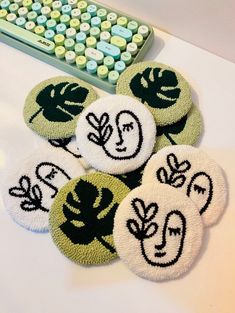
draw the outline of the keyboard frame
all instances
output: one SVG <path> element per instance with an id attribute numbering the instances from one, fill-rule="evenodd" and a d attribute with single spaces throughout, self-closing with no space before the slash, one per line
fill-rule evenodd
<path id="1" fill-rule="evenodd" d="M 4 34 L 4 30 L 0 30 L 0 41 L 29 55 L 36 58 L 65 72 L 71 75 L 79 78 L 93 85 L 110 93 L 115 93 L 116 89 L 116 85 L 111 84 L 107 79 L 98 78 L 97 74 L 89 74 L 85 69 L 80 69 L 74 64 L 70 64 L 66 63 L 65 59 L 58 59 L 55 54 L 51 55 L 44 52 L 12 37 L 5 33 Z M 88 4 L 95 4 L 98 8 L 104 8 L 109 12 L 116 12 L 119 16 L 122 15 L 128 18 L 128 20 L 136 20 L 139 24 L 139 25 L 143 24 L 149 27 L 150 32 L 147 38 L 135 56 L 131 64 L 127 68 L 133 64 L 138 62 L 142 60 L 150 48 L 153 42 L 154 36 L 154 32 L 152 26 L 141 20 L 135 17 L 126 14 L 120 11 L 104 5 L 99 3 L 95 1 L 87 1 Z"/>

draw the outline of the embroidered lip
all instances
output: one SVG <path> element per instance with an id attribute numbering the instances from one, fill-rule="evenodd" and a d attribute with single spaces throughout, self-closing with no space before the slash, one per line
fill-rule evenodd
<path id="1" fill-rule="evenodd" d="M 155 257 L 159 257 L 160 258 L 165 256 L 166 254 L 166 252 L 155 252 Z"/>
<path id="2" fill-rule="evenodd" d="M 123 147 L 125 148 L 116 148 L 116 151 L 119 152 L 126 152 L 127 148 L 128 147 Z"/>

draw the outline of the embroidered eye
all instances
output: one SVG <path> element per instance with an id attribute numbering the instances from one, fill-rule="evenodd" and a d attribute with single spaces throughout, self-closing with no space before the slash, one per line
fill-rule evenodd
<path id="1" fill-rule="evenodd" d="M 176 236 L 181 234 L 181 230 L 178 226 L 177 228 L 168 227 L 169 231 L 169 235 L 172 236 L 172 235 Z"/>
<path id="2" fill-rule="evenodd" d="M 134 128 L 133 126 L 133 122 L 129 122 L 131 123 L 123 124 L 123 132 L 127 131 L 128 132 Z"/>
<path id="3" fill-rule="evenodd" d="M 44 177 L 50 180 L 54 178 L 56 176 L 54 175 L 58 173 L 54 168 L 50 171 L 51 172 Z"/>
<path id="4" fill-rule="evenodd" d="M 198 192 L 198 194 L 201 194 L 199 193 L 204 194 L 206 190 L 206 188 L 204 188 L 196 184 L 194 186 L 194 191 Z"/>

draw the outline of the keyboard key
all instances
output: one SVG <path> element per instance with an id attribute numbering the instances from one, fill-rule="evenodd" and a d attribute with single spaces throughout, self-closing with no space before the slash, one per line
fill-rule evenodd
<path id="1" fill-rule="evenodd" d="M 90 30 L 90 36 L 95 37 L 97 40 L 100 36 L 100 29 L 97 27 L 91 27 Z"/>
<path id="2" fill-rule="evenodd" d="M 78 34 L 77 32 L 76 38 L 76 42 L 79 43 L 83 43 L 84 44 L 86 40 L 86 34 L 83 32 L 79 32 Z"/>
<path id="3" fill-rule="evenodd" d="M 127 46 L 126 51 L 127 49 L 127 53 L 128 52 L 133 56 L 137 53 L 138 49 L 137 44 L 132 42 L 133 43 L 128 43 Z"/>
<path id="4" fill-rule="evenodd" d="M 85 56 L 77 56 L 76 60 L 76 64 L 78 68 L 82 69 L 86 67 L 87 60 Z"/>
<path id="5" fill-rule="evenodd" d="M 51 19 L 49 20 L 47 20 L 46 25 L 47 29 L 54 30 L 55 32 L 56 28 L 56 24 L 57 25 L 56 23 L 57 22 Z"/>
<path id="6" fill-rule="evenodd" d="M 15 21 L 16 25 L 20 27 L 24 27 L 25 23 L 26 23 L 26 19 L 23 17 L 18 17 Z"/>
<path id="7" fill-rule="evenodd" d="M 18 4 L 12 3 L 11 5 L 10 3 L 9 10 L 12 14 L 13 13 L 17 13 L 19 8 Z"/>
<path id="8" fill-rule="evenodd" d="M 132 60 L 132 56 L 131 56 L 130 52 L 125 51 L 125 53 L 124 51 L 121 55 L 121 61 L 123 61 L 126 65 L 130 64 Z"/>
<path id="9" fill-rule="evenodd" d="M 149 28 L 145 25 L 141 25 L 138 29 L 138 34 L 142 35 L 144 39 L 145 38 L 148 36 L 149 32 Z"/>
<path id="10" fill-rule="evenodd" d="M 42 0 L 43 5 L 45 6 L 52 7 L 52 4 L 53 0 Z"/>
<path id="11" fill-rule="evenodd" d="M 137 32 L 138 28 L 138 23 L 135 21 L 133 20 L 129 22 L 127 26 L 128 29 L 134 34 Z"/>
<path id="12" fill-rule="evenodd" d="M 66 37 L 68 38 L 75 39 L 76 37 L 76 35 L 77 33 L 75 28 L 71 28 L 71 27 L 67 29 L 66 32 Z"/>
<path id="13" fill-rule="evenodd" d="M 62 14 L 66 14 L 70 15 L 70 14 L 72 10 L 71 6 L 69 5 L 63 5 L 61 9 L 62 13 Z"/>
<path id="14" fill-rule="evenodd" d="M 87 13 L 82 13 L 81 16 L 81 22 L 86 23 L 90 23 L 91 19 L 91 17 L 90 13 L 89 13 L 85 12 Z"/>
<path id="15" fill-rule="evenodd" d="M 101 24 L 101 30 L 104 31 L 110 31 L 111 27 L 111 23 L 108 21 L 103 21 Z"/>
<path id="16" fill-rule="evenodd" d="M 99 17 L 95 16 L 97 17 L 92 17 L 91 20 L 91 26 L 94 27 L 100 27 L 101 23 L 101 21 L 100 17 Z"/>
<path id="17" fill-rule="evenodd" d="M 33 2 L 32 4 L 32 0 L 23 0 L 22 5 L 24 6 L 22 7 L 26 7 L 29 11 L 31 9 Z"/>
<path id="18" fill-rule="evenodd" d="M 128 42 L 132 39 L 132 32 L 128 29 L 119 25 L 114 25 L 113 27 L 112 25 L 111 33 L 114 37 L 114 35 L 119 36 L 123 38 Z"/>
<path id="19" fill-rule="evenodd" d="M 103 32 L 101 32 L 100 35 L 100 40 L 103 41 L 104 41 L 109 43 L 111 36 L 109 32 L 105 31 Z"/>
<path id="20" fill-rule="evenodd" d="M 86 46 L 89 48 L 95 48 L 96 46 L 97 41 L 95 37 L 88 37 L 86 40 Z"/>
<path id="21" fill-rule="evenodd" d="M 36 26 L 36 24 L 32 21 L 28 21 L 27 23 L 26 21 L 25 28 L 26 30 L 30 31 L 34 31 L 34 29 Z"/>
<path id="22" fill-rule="evenodd" d="M 97 63 L 95 61 L 91 60 L 89 61 L 88 61 L 86 65 L 86 70 L 87 68 L 88 73 L 95 74 L 97 70 Z"/>
<path id="23" fill-rule="evenodd" d="M 77 4 L 78 0 L 68 0 L 68 5 L 72 6 L 71 7 L 72 9 L 73 7 L 73 9 L 77 7 Z"/>
<path id="24" fill-rule="evenodd" d="M 61 1 L 54 1 L 52 4 L 52 9 L 55 10 L 61 11 L 62 5 Z"/>
<path id="25" fill-rule="evenodd" d="M 34 30 L 35 34 L 40 35 L 38 36 L 43 36 L 45 32 L 45 30 L 44 26 L 36 26 Z"/>
<path id="26" fill-rule="evenodd" d="M 65 58 L 66 62 L 70 64 L 75 63 L 76 57 L 76 55 L 74 51 L 67 51 L 65 54 Z"/>
<path id="27" fill-rule="evenodd" d="M 36 22 L 37 18 L 37 13 L 34 11 L 30 11 L 29 13 L 28 11 L 27 17 L 28 21 Z"/>
<path id="28" fill-rule="evenodd" d="M 47 19 L 46 16 L 42 15 L 41 15 L 37 17 L 37 21 L 36 19 L 38 25 L 40 25 L 45 26 L 46 24 Z"/>
<path id="29" fill-rule="evenodd" d="M 115 60 L 119 59 L 120 55 L 120 50 L 119 48 L 104 41 L 101 41 L 97 43 L 97 49 L 102 52 L 103 52 L 105 56 L 110 55 L 108 56 L 112 56 Z"/>
<path id="30" fill-rule="evenodd" d="M 125 70 L 126 66 L 124 62 L 123 61 L 119 61 L 115 63 L 114 70 L 118 72 L 119 73 L 121 73 Z"/>
<path id="31" fill-rule="evenodd" d="M 42 6 L 41 13 L 43 15 L 45 15 L 48 19 L 50 17 L 51 9 L 49 6 L 44 6 L 43 8 Z"/>
<path id="32" fill-rule="evenodd" d="M 103 8 L 97 10 L 97 16 L 102 20 L 100 21 L 104 21 L 106 18 L 107 14 L 107 10 Z"/>
<path id="33" fill-rule="evenodd" d="M 65 46 L 66 50 L 73 50 L 73 49 L 75 45 L 75 41 L 71 38 L 67 38 L 66 40 L 65 38 L 64 44 L 64 48 Z"/>
<path id="34" fill-rule="evenodd" d="M 57 10 L 53 10 L 55 11 L 51 11 L 50 15 L 51 19 L 55 20 L 57 22 L 61 21 L 60 20 L 61 13 Z"/>
<path id="35" fill-rule="evenodd" d="M 9 13 L 6 17 L 6 19 L 8 22 L 15 23 L 16 19 L 17 19 L 17 15 L 14 13 Z"/>
<path id="36" fill-rule="evenodd" d="M 41 10 L 42 6 L 41 3 L 37 2 L 36 2 L 32 4 L 32 10 L 38 14 L 42 13 L 41 12 Z"/>
<path id="37" fill-rule="evenodd" d="M 116 24 L 117 20 L 117 14 L 113 12 L 110 12 L 107 16 L 107 21 L 109 21 L 112 25 Z"/>
<path id="38" fill-rule="evenodd" d="M 111 44 L 115 45 L 116 46 L 121 50 L 124 50 L 126 47 L 126 40 L 121 37 L 117 36 L 113 36 L 112 38 L 111 36 Z"/>
<path id="39" fill-rule="evenodd" d="M 89 34 L 90 29 L 90 25 L 87 23 L 81 23 L 80 27 L 80 31 L 85 33 L 86 35 Z"/>
<path id="40" fill-rule="evenodd" d="M 87 7 L 87 11 L 92 17 L 96 15 L 97 10 L 97 6 L 95 5 L 90 5 Z"/>
<path id="41" fill-rule="evenodd" d="M 56 33 L 59 34 L 63 34 L 64 35 L 66 31 L 66 25 L 62 23 L 58 24 L 57 23 L 56 29 Z"/>
<path id="42" fill-rule="evenodd" d="M 101 79 L 105 79 L 108 75 L 109 72 L 107 66 L 103 65 L 102 65 L 98 67 L 97 72 L 98 77 L 103 78 Z"/>
<path id="43" fill-rule="evenodd" d="M 62 59 L 65 57 L 66 50 L 65 49 L 63 46 L 57 46 L 55 49 L 55 54 L 57 58 Z"/>
<path id="44" fill-rule="evenodd" d="M 26 18 L 28 13 L 28 9 L 24 7 L 20 7 L 18 11 L 19 18 L 20 17 L 22 17 Z"/>
<path id="45" fill-rule="evenodd" d="M 143 36 L 140 34 L 135 34 L 132 39 L 133 43 L 137 43 L 136 44 L 139 48 L 143 43 Z"/>
<path id="46" fill-rule="evenodd" d="M 109 82 L 115 85 L 117 82 L 119 77 L 119 73 L 118 72 L 114 70 L 115 71 L 110 71 L 108 75 L 108 78 Z"/>
<path id="47" fill-rule="evenodd" d="M 76 29 L 74 30 L 78 31 L 80 27 L 80 21 L 76 18 L 72 19 L 70 21 L 70 27 Z"/>
<path id="48" fill-rule="evenodd" d="M 80 9 L 76 8 L 72 10 L 71 13 L 71 17 L 75 19 L 75 18 L 79 19 L 81 15 L 81 13 Z"/>
<path id="49" fill-rule="evenodd" d="M 0 12 L 0 19 L 5 19 L 8 13 L 6 9 L 1 9 Z"/>
<path id="50" fill-rule="evenodd" d="M 8 10 L 8 9 L 10 5 L 10 1 L 8 0 L 5 0 L 1 1 L 0 5 L 2 9 L 4 9 Z"/>
<path id="51" fill-rule="evenodd" d="M 85 12 L 88 5 L 86 1 L 79 1 L 77 5 L 77 6 L 81 11 L 82 13 Z"/>
<path id="52" fill-rule="evenodd" d="M 56 33 L 52 30 L 46 30 L 44 34 L 44 37 L 49 40 L 53 41 L 55 34 Z"/>
<path id="53" fill-rule="evenodd" d="M 70 16 L 66 14 L 64 14 L 60 16 L 60 22 L 66 25 L 67 27 L 69 25 L 70 21 Z"/>
<path id="54" fill-rule="evenodd" d="M 126 27 L 128 22 L 127 18 L 123 16 L 119 17 L 117 20 L 117 24 L 123 27 Z"/>
<path id="55" fill-rule="evenodd" d="M 74 50 L 75 48 L 75 53 L 78 55 L 83 55 L 85 53 L 85 49 L 86 49 L 84 44 L 80 43 L 78 43 L 76 44 Z"/>
<path id="56" fill-rule="evenodd" d="M 101 64 L 103 60 L 104 56 L 105 55 L 101 52 L 93 48 L 87 48 L 85 51 L 85 55 L 88 60 L 92 60 L 99 64 Z"/>
<path id="57" fill-rule="evenodd" d="M 56 34 L 54 38 L 54 41 L 57 46 L 62 46 L 64 44 L 65 36 L 62 34 Z"/>
<path id="58" fill-rule="evenodd" d="M 109 69 L 113 69 L 115 63 L 114 58 L 110 56 L 107 56 L 105 57 L 103 62 L 105 66 Z"/>

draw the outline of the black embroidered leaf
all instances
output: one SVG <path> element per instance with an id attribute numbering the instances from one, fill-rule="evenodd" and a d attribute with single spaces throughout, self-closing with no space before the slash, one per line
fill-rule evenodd
<path id="1" fill-rule="evenodd" d="M 37 200 L 41 201 L 42 199 L 42 193 L 38 185 L 37 184 L 33 186 L 32 189 L 32 193 L 34 197 L 35 200 Z"/>
<path id="2" fill-rule="evenodd" d="M 100 125 L 100 121 L 99 120 L 94 113 L 91 112 L 87 114 L 86 118 L 88 122 L 94 129 L 99 130 Z"/>
<path id="3" fill-rule="evenodd" d="M 168 176 L 167 172 L 165 168 L 162 167 L 158 169 L 156 173 L 157 178 L 159 181 L 160 182 L 166 184 L 168 183 Z"/>
<path id="4" fill-rule="evenodd" d="M 93 133 L 89 133 L 87 137 L 90 141 L 98 145 L 102 145 L 103 143 L 97 135 Z"/>
<path id="5" fill-rule="evenodd" d="M 180 175 L 175 177 L 173 177 L 175 178 L 171 180 L 170 185 L 176 188 L 179 188 L 183 186 L 185 182 L 186 178 L 184 175 Z"/>
<path id="6" fill-rule="evenodd" d="M 103 113 L 100 119 L 100 126 L 103 127 L 109 122 L 109 117 L 107 113 Z"/>
<path id="7" fill-rule="evenodd" d="M 19 180 L 19 184 L 22 189 L 27 193 L 30 189 L 30 181 L 29 177 L 24 175 L 25 176 L 22 176 Z"/>
<path id="8" fill-rule="evenodd" d="M 157 129 L 157 137 L 159 137 L 163 135 L 165 135 L 172 145 L 176 145 L 177 143 L 172 139 L 173 138 L 169 135 L 172 134 L 176 135 L 180 133 L 184 130 L 187 120 L 187 115 L 175 123 L 169 125 L 163 126 L 158 126 Z"/>
<path id="9" fill-rule="evenodd" d="M 83 244 L 87 245 L 96 239 L 107 249 L 113 254 L 116 250 L 106 241 L 104 237 L 112 234 L 114 217 L 118 204 L 113 202 L 113 194 L 109 189 L 103 188 L 99 191 L 96 186 L 86 181 L 79 180 L 74 190 L 74 196 L 71 192 L 67 194 L 66 202 L 63 206 L 63 213 L 67 220 L 60 227 L 64 234 L 71 240 L 73 244 Z M 97 205 L 97 199 L 99 196 L 99 201 Z M 112 207 L 108 208 L 112 203 Z"/>
<path id="10" fill-rule="evenodd" d="M 144 231 L 144 238 L 149 238 L 156 234 L 158 227 L 159 226 L 155 223 L 150 223 Z"/>
<path id="11" fill-rule="evenodd" d="M 133 93 L 136 97 L 140 98 L 143 103 L 146 102 L 150 106 L 156 108 L 167 108 L 175 104 L 180 94 L 181 90 L 177 87 L 178 83 L 177 77 L 174 72 L 167 70 L 163 70 L 159 68 L 151 68 L 147 68 L 141 73 L 136 74 L 132 79 L 130 83 L 130 87 Z"/>
<path id="12" fill-rule="evenodd" d="M 127 219 L 127 224 L 126 224 L 128 229 L 131 234 L 135 236 L 139 241 L 142 237 L 141 231 L 139 225 L 137 221 L 133 219 L 129 219 L 128 221 Z"/>
<path id="13" fill-rule="evenodd" d="M 158 205 L 155 203 L 150 203 L 146 208 L 145 212 L 146 210 L 146 212 L 144 220 L 145 222 L 146 223 L 150 221 L 156 216 L 158 209 Z"/>
<path id="14" fill-rule="evenodd" d="M 105 127 L 104 131 L 102 135 L 103 135 L 102 137 L 102 141 L 103 145 L 108 141 L 112 133 L 112 129 L 113 130 L 111 125 L 107 125 L 109 126 Z"/>
<path id="15" fill-rule="evenodd" d="M 138 198 L 136 198 L 132 200 L 131 204 L 137 216 L 142 220 L 146 219 L 145 218 L 145 205 L 143 200 Z"/>
<path id="16" fill-rule="evenodd" d="M 88 90 L 80 86 L 76 83 L 71 83 L 66 82 L 62 83 L 59 83 L 55 85 L 51 84 L 41 90 L 37 96 L 36 101 L 41 108 L 30 118 L 29 122 L 32 123 L 35 117 L 41 112 L 46 119 L 53 122 L 66 122 L 71 120 L 83 110 L 83 108 L 81 104 L 85 101 L 88 94 Z"/>
<path id="17" fill-rule="evenodd" d="M 37 204 L 35 204 L 30 201 L 26 200 L 24 201 L 20 204 L 21 208 L 25 211 L 31 211 L 36 210 L 39 208 L 35 205 Z"/>
<path id="18" fill-rule="evenodd" d="M 187 160 L 185 160 L 180 163 L 179 162 L 175 154 L 171 153 L 172 154 L 167 155 L 167 161 L 168 165 L 172 171 L 176 171 L 182 173 L 186 172 L 187 171 L 191 168 L 191 165 L 189 161 Z"/>
<path id="19" fill-rule="evenodd" d="M 11 196 L 18 197 L 25 197 L 25 191 L 21 188 L 17 187 L 13 187 L 9 189 L 9 193 Z"/>

